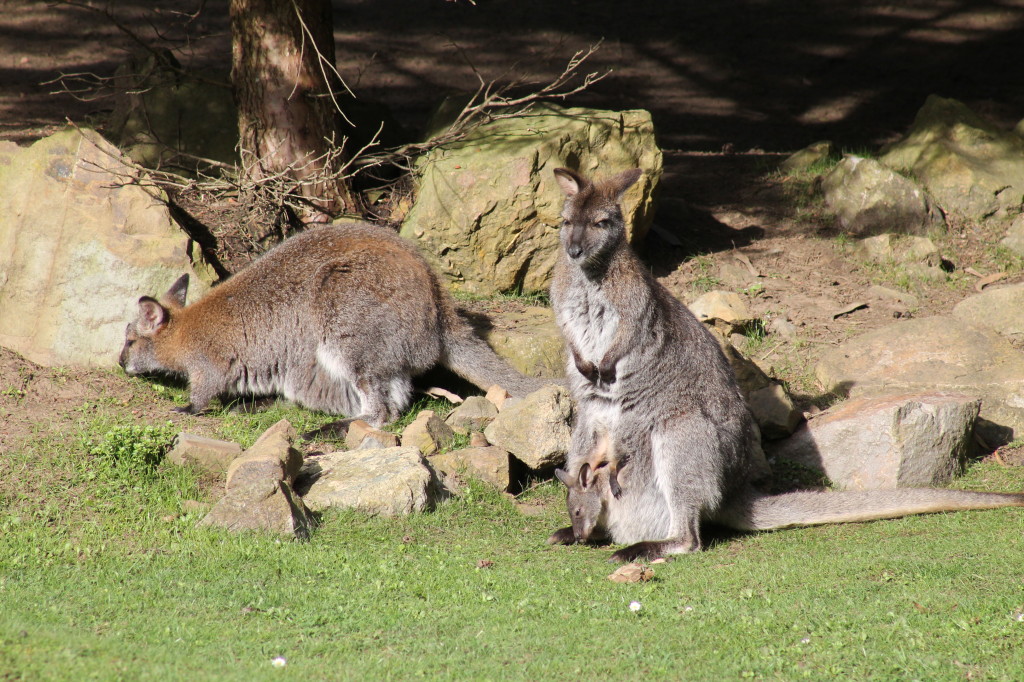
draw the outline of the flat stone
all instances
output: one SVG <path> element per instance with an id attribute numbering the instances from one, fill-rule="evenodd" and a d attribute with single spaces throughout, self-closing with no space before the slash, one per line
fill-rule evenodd
<path id="1" fill-rule="evenodd" d="M 344 444 L 351 450 L 362 449 L 377 449 L 389 447 L 395 447 L 399 445 L 399 439 L 397 435 L 373 427 L 363 420 L 355 420 L 350 423 Z"/>
<path id="2" fill-rule="evenodd" d="M 357 509 L 373 514 L 396 516 L 422 511 L 432 506 L 436 494 L 433 471 L 426 465 L 419 448 L 408 446 L 373 450 L 363 450 L 331 453 L 312 458 L 305 465 L 300 479 L 313 480 L 302 499 L 310 510 L 319 511 L 332 507 Z"/>
<path id="3" fill-rule="evenodd" d="M 210 473 L 224 474 L 233 460 L 242 454 L 242 447 L 235 442 L 214 439 L 184 432 L 177 435 L 167 456 L 168 461 L 180 466 L 192 465 Z"/>
<path id="4" fill-rule="evenodd" d="M 996 288 L 989 288 L 978 294 L 970 296 L 953 307 L 953 316 L 973 326 L 991 329 L 1011 341 L 1020 342 L 1024 341 L 1024 283 Z"/>
<path id="5" fill-rule="evenodd" d="M 989 445 L 995 446 L 1024 432 L 1024 354 L 992 330 L 972 326 L 951 315 L 905 320 L 855 337 L 824 353 L 814 371 L 825 390 L 853 397 L 899 392 L 915 393 L 948 392 L 982 397 L 982 403 L 978 431 Z"/>

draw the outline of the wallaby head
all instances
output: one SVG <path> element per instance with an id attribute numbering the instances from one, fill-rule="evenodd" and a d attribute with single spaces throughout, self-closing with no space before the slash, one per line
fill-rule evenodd
<path id="1" fill-rule="evenodd" d="M 630 169 L 601 182 L 594 183 L 575 172 L 564 168 L 556 168 L 553 173 L 566 198 L 562 214 L 560 237 L 564 251 L 571 261 L 589 269 L 605 261 L 607 257 L 626 240 L 626 228 L 620 204 L 623 193 L 637 181 L 643 172 L 639 169 Z"/>
<path id="2" fill-rule="evenodd" d="M 175 312 L 184 307 L 188 285 L 188 275 L 184 274 L 178 279 L 159 300 L 146 296 L 141 297 L 138 302 L 138 316 L 134 322 L 128 324 L 126 331 L 125 342 L 119 357 L 119 363 L 128 375 L 133 375 L 157 372 L 166 372 L 170 369 L 159 361 L 156 354 L 155 344 L 161 335 L 165 333 Z"/>
<path id="3" fill-rule="evenodd" d="M 572 525 L 573 534 L 577 542 L 586 542 L 603 519 L 607 498 L 610 492 L 607 476 L 607 463 L 603 463 L 596 468 L 592 468 L 588 461 L 581 466 L 578 474 L 575 478 L 563 469 L 555 469 L 555 475 L 567 488 L 567 506 Z"/>

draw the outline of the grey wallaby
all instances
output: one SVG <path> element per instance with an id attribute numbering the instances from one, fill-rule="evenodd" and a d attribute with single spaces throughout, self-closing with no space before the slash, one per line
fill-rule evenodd
<path id="1" fill-rule="evenodd" d="M 412 377 L 441 363 L 483 389 L 498 383 L 514 395 L 525 395 L 548 382 L 524 377 L 501 360 L 460 316 L 451 297 L 426 262 L 411 246 L 387 228 L 361 223 L 316 228 L 291 237 L 193 303 L 185 306 L 188 276 L 181 277 L 159 301 L 144 295 L 139 301 L 138 318 L 128 326 L 119 362 L 128 374 L 163 373 L 188 377 L 191 405 L 177 410 L 195 414 L 205 409 L 212 398 L 222 394 L 281 395 L 308 408 L 362 418 L 375 426 L 394 420 L 407 407 L 412 391 Z"/>
<path id="2" fill-rule="evenodd" d="M 628 546 L 614 553 L 611 559 L 627 561 L 701 550 L 701 522 L 714 521 L 739 530 L 765 530 L 793 526 L 862 521 L 941 511 L 1024 506 L 1024 494 L 979 493 L 938 489 L 905 489 L 863 492 L 798 492 L 770 496 L 755 490 L 752 452 L 756 431 L 731 369 L 714 338 L 688 310 L 653 278 L 628 245 L 620 200 L 642 173 L 633 168 L 597 184 L 568 169 L 555 169 L 556 180 L 566 196 L 560 232 L 561 248 L 551 289 L 551 301 L 568 349 L 567 380 L 578 410 L 565 469 L 557 475 L 567 486 L 572 526 L 555 531 L 548 542 L 570 544 L 600 537 Z M 595 468 L 595 444 L 606 431 L 620 488 L 619 495 L 611 494 L 609 475 Z"/>

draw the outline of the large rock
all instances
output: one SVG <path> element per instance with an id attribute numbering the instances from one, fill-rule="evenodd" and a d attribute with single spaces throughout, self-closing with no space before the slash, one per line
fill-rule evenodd
<path id="1" fill-rule="evenodd" d="M 1009 227 L 1006 235 L 999 244 L 1019 256 L 1024 256 L 1024 214 L 1021 214 L 1014 218 Z"/>
<path id="2" fill-rule="evenodd" d="M 286 482 L 266 479 L 254 481 L 229 491 L 197 525 L 220 527 L 232 531 L 254 530 L 292 536 L 301 539 L 307 538 L 311 523 L 308 510 Z"/>
<path id="3" fill-rule="evenodd" d="M 161 294 L 183 273 L 191 274 L 190 296 L 194 298 L 204 291 L 203 280 L 212 281 L 213 273 L 196 261 L 199 249 L 171 219 L 166 205 L 147 190 L 130 184 L 136 172 L 125 164 L 119 151 L 92 130 L 67 129 L 23 149 L 11 142 L 0 142 L 0 285 L 0 344 L 39 364 L 114 367 L 124 339 L 125 324 L 135 317 L 139 295 Z"/>
<path id="4" fill-rule="evenodd" d="M 972 429 L 980 407 L 980 399 L 958 394 L 932 393 L 895 395 L 885 397 L 852 399 L 819 415 L 805 424 L 789 438 L 766 446 L 770 456 L 787 459 L 824 472 L 833 483 L 844 489 L 865 490 L 938 485 L 947 483 L 960 469 L 972 445 Z"/>
<path id="5" fill-rule="evenodd" d="M 826 206 L 835 214 L 841 229 L 856 235 L 866 235 L 891 232 L 915 234 L 943 224 L 943 217 L 931 204 L 925 192 L 912 181 L 896 173 L 874 160 L 848 154 L 822 180 L 822 191 Z"/>
<path id="6" fill-rule="evenodd" d="M 934 96 L 928 97 L 907 135 L 884 151 L 881 161 L 892 168 L 911 172 L 945 210 L 958 212 L 972 219 L 977 219 L 1020 206 L 1024 195 L 1024 139 L 1010 131 L 1003 130 L 975 113 L 958 101 Z"/>
<path id="7" fill-rule="evenodd" d="M 510 452 L 519 460 L 532 469 L 545 469 L 563 464 L 569 447 L 573 412 L 573 406 L 567 390 L 561 387 L 552 385 L 538 390 L 511 404 L 507 404 L 494 421 L 486 427 L 484 434 L 489 442 Z"/>
<path id="8" fill-rule="evenodd" d="M 493 349 L 513 367 L 526 376 L 550 378 L 560 378 L 565 376 L 565 352 L 564 343 L 551 309 L 539 306 L 527 306 L 509 305 L 489 308 L 484 315 L 471 316 L 474 327 Z"/>
<path id="9" fill-rule="evenodd" d="M 329 507 L 354 508 L 373 514 L 388 516 L 402 515 L 427 509 L 433 504 L 436 488 L 433 472 L 426 465 L 418 447 L 395 447 L 331 453 L 307 460 L 299 481 L 313 479 L 303 497 L 305 503 L 312 511 L 321 511 Z"/>
<path id="10" fill-rule="evenodd" d="M 558 246 L 558 228 L 564 196 L 557 186 L 551 170 L 568 165 L 588 175 L 607 176 L 638 166 L 645 173 L 623 198 L 623 211 L 634 242 L 644 237 L 653 216 L 653 196 L 662 172 L 662 155 L 656 143 L 650 113 L 640 110 L 618 112 L 576 108 L 565 109 L 551 104 L 537 106 L 525 115 L 493 121 L 469 133 L 466 138 L 431 151 L 420 161 L 415 203 L 404 221 L 400 234 L 415 241 L 456 289 L 485 295 L 510 290 L 539 291 L 548 289 Z"/>
<path id="11" fill-rule="evenodd" d="M 964 299 L 953 308 L 953 316 L 973 326 L 991 329 L 1024 347 L 1024 283 L 1010 286 L 990 289 Z"/>
<path id="12" fill-rule="evenodd" d="M 982 397 L 982 402 L 978 431 L 989 445 L 996 445 L 1012 437 L 1013 433 L 1024 434 L 1024 354 L 994 331 L 972 326 L 954 317 L 937 316 L 903 321 L 871 331 L 847 341 L 823 355 L 816 368 L 817 377 L 826 390 L 853 396 L 898 392 L 951 392 Z"/>

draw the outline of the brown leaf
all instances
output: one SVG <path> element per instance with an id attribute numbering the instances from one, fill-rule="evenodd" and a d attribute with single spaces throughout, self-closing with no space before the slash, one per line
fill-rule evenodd
<path id="1" fill-rule="evenodd" d="M 432 397 L 439 398 L 443 398 L 454 404 L 460 404 L 464 402 L 464 399 L 457 395 L 441 387 L 429 387 L 423 392 Z"/>
<path id="2" fill-rule="evenodd" d="M 654 573 L 653 569 L 640 564 L 631 563 L 621 567 L 608 576 L 608 579 L 614 582 L 625 583 L 633 583 L 647 581 L 653 577 Z"/>
<path id="3" fill-rule="evenodd" d="M 476 563 L 477 568 L 490 568 L 493 566 L 494 562 L 490 560 L 480 560 Z"/>

